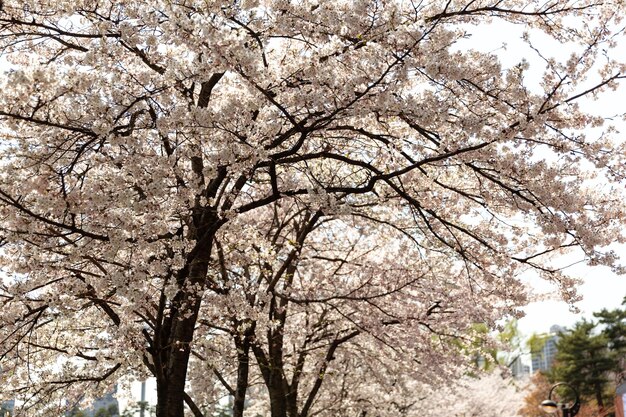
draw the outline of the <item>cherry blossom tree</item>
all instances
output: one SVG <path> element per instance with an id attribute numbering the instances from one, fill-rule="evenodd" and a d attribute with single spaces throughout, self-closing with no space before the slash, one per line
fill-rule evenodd
<path id="1" fill-rule="evenodd" d="M 423 259 L 418 248 L 400 232 L 391 230 L 385 225 L 347 224 L 342 216 L 317 216 L 293 206 L 282 205 L 282 209 L 239 225 L 235 219 L 219 233 L 219 274 L 226 285 L 222 292 L 206 302 L 200 323 L 193 354 L 206 365 L 197 364 L 190 377 L 194 392 L 203 393 L 195 401 L 207 405 L 228 394 L 234 397 L 234 415 L 243 411 L 248 387 L 258 380 L 267 387 L 272 415 L 306 416 L 314 411 L 318 415 L 329 404 L 321 399 L 334 395 L 336 402 L 354 401 L 356 378 L 364 385 L 381 384 L 378 374 L 410 376 L 413 383 L 436 383 L 455 375 L 479 350 L 473 339 L 486 336 L 472 328 L 477 321 L 492 321 L 509 311 L 511 305 L 488 307 L 488 303 L 498 304 L 502 296 L 486 296 L 479 301 L 486 304 L 478 311 L 463 307 L 466 287 L 454 288 L 440 278 L 447 264 L 437 253 Z M 245 228 L 255 236 L 244 240 L 254 242 L 252 249 L 236 248 L 235 242 L 229 243 L 230 253 L 223 250 L 225 242 L 236 232 L 239 241 Z M 216 374 L 215 385 L 207 387 L 206 372 Z M 336 368 L 352 374 L 349 383 Z M 269 222 L 271 234 L 259 235 L 258 231 L 266 229 Z M 251 356 L 259 369 L 250 370 Z M 350 390 L 337 389 L 337 384 L 350 386 Z M 430 363 L 427 368 L 419 367 L 419 363 Z M 330 388 L 327 380 L 337 379 Z M 258 394 L 249 399 L 258 403 Z M 233 351 L 231 360 L 223 361 Z"/>
<path id="2" fill-rule="evenodd" d="M 194 0 L 162 1 L 6 0 L 0 3 L 0 48 L 5 69 L 0 98 L 1 155 L 0 196 L 1 264 L 5 275 L 0 291 L 0 381 L 5 395 L 18 399 L 23 414 L 51 414 L 108 391 L 121 375 L 157 378 L 157 417 L 182 417 L 186 406 L 197 417 L 223 393 L 233 394 L 235 414 L 242 415 L 247 392 L 254 393 L 275 417 L 308 415 L 314 409 L 346 408 L 365 396 L 343 382 L 353 370 L 394 394 L 396 386 L 450 378 L 471 356 L 472 322 L 484 322 L 492 329 L 504 315 L 517 316 L 528 296 L 518 276 L 530 268 L 557 285 L 566 301 L 576 300 L 575 282 L 553 263 L 550 256 L 574 249 L 586 262 L 618 268 L 616 256 L 604 247 L 624 240 L 621 183 L 624 178 L 624 146 L 613 142 L 609 127 L 598 137 L 585 136 L 584 129 L 602 126 L 603 118 L 583 113 L 578 101 L 617 86 L 625 66 L 611 57 L 623 12 L 622 3 L 582 1 L 288 1 L 284 0 L 217 2 Z M 523 24 L 577 50 L 565 63 L 547 57 L 528 36 L 524 38 L 546 64 L 539 90 L 526 85 L 527 62 L 505 69 L 494 54 L 454 47 L 477 26 L 495 21 Z M 392 368 L 407 380 L 394 381 Z"/>

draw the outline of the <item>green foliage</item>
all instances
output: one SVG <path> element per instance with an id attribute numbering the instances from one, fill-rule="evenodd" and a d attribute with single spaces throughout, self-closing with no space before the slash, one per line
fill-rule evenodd
<path id="1" fill-rule="evenodd" d="M 450 346 L 458 348 L 460 353 L 473 355 L 475 358 L 475 364 L 477 368 L 488 371 L 494 368 L 496 361 L 497 350 L 485 347 L 486 340 L 488 339 L 489 329 L 487 325 L 483 323 L 476 323 L 472 325 L 472 331 L 468 334 L 466 339 L 457 339 L 450 341 Z"/>
<path id="2" fill-rule="evenodd" d="M 499 333 L 498 338 L 501 342 L 505 343 L 512 348 L 518 348 L 519 344 L 520 336 L 518 328 L 518 324 L 516 318 L 511 320 L 507 321 L 503 328 L 503 330 Z"/>
<path id="3" fill-rule="evenodd" d="M 214 415 L 214 417 L 230 417 L 232 416 L 232 412 L 231 408 L 224 407 L 220 407 Z"/>
<path id="4" fill-rule="evenodd" d="M 507 346 L 506 351 L 497 353 L 497 363 L 501 365 L 509 366 L 518 358 L 522 355 L 524 349 L 522 341 L 523 338 L 518 328 L 518 323 L 516 319 L 512 319 L 506 322 L 502 330 L 497 336 L 498 340 Z"/>
<path id="5" fill-rule="evenodd" d="M 116 405 L 115 404 L 111 404 L 106 408 L 102 408 L 98 409 L 94 415 L 94 417 L 114 417 L 119 416 L 119 411 Z"/>
<path id="6" fill-rule="evenodd" d="M 528 350 L 532 353 L 540 353 L 543 349 L 548 340 L 550 339 L 551 335 L 547 334 L 532 334 L 529 338 L 526 343 Z"/>
<path id="7" fill-rule="evenodd" d="M 146 402 L 138 402 L 128 406 L 120 416 L 121 417 L 136 417 L 140 416 L 140 412 L 143 406 L 144 412 L 144 417 L 154 417 L 156 414 L 156 410 L 155 406 L 151 406 Z"/>
<path id="8" fill-rule="evenodd" d="M 610 310 L 604 309 L 594 315 L 604 327 L 602 332 L 608 340 L 610 350 L 622 357 L 626 356 L 626 308 L 618 309 Z M 622 302 L 622 306 L 626 307 L 626 296 Z"/>
<path id="9" fill-rule="evenodd" d="M 617 369 L 618 364 L 615 354 L 608 349 L 608 338 L 604 333 L 594 334 L 593 330 L 597 326 L 592 322 L 583 320 L 575 324 L 573 329 L 562 333 L 557 344 L 558 350 L 554 366 L 549 375 L 551 381 L 566 381 L 575 387 L 583 398 L 595 399 L 600 409 L 607 400 L 606 394 L 610 379 L 608 373 Z M 564 397 L 571 397 L 571 393 L 563 392 Z"/>
<path id="10" fill-rule="evenodd" d="M 517 320 L 510 320 L 504 326 L 502 330 L 496 335 L 496 339 L 507 346 L 507 351 L 500 351 L 495 348 L 486 346 L 486 342 L 490 337 L 490 328 L 484 323 L 475 323 L 472 327 L 472 332 L 468 335 L 469 339 L 463 340 L 459 339 L 452 344 L 465 354 L 476 354 L 476 366 L 480 369 L 486 371 L 491 371 L 501 365 L 509 366 L 511 359 L 519 356 L 521 337 L 517 325 Z"/>

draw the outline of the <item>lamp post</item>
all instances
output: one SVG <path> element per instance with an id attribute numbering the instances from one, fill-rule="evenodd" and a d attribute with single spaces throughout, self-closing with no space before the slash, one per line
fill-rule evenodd
<path id="1" fill-rule="evenodd" d="M 579 395 L 576 389 L 571 385 L 567 383 L 563 382 L 559 382 L 552 386 L 549 392 L 548 399 L 543 401 L 540 405 L 540 408 L 544 411 L 548 413 L 556 413 L 560 409 L 562 413 L 562 417 L 574 417 L 578 412 L 580 408 L 580 400 Z M 575 399 L 572 405 L 566 404 L 568 403 L 555 402 L 552 398 L 553 391 L 560 386 L 565 386 L 571 389 L 575 395 Z"/>

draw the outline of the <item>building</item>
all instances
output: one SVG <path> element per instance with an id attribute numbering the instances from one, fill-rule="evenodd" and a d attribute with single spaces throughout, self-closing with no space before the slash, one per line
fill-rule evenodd
<path id="1" fill-rule="evenodd" d="M 14 402 L 15 401 L 11 400 L 0 403 L 0 417 L 5 417 L 14 415 L 13 414 L 14 406 Z"/>
<path id="2" fill-rule="evenodd" d="M 114 390 L 102 397 L 96 399 L 89 408 L 81 408 L 77 406 L 65 413 L 65 417 L 119 417 L 119 405 L 117 400 L 114 395 L 116 391 L 116 387 Z"/>
<path id="3" fill-rule="evenodd" d="M 94 401 L 93 406 L 83 412 L 86 417 L 113 417 L 119 415 L 119 405 L 117 400 L 114 396 L 116 389 L 114 391 Z"/>
<path id="4" fill-rule="evenodd" d="M 544 342 L 539 350 L 531 352 L 532 370 L 534 372 L 550 370 L 555 359 L 557 351 L 557 345 L 559 338 L 559 334 L 565 329 L 560 326 L 554 324 L 550 329 L 550 333 L 539 335 L 543 338 Z"/>
<path id="5" fill-rule="evenodd" d="M 513 378 L 520 379 L 524 378 L 530 374 L 530 367 L 522 362 L 521 356 L 518 356 L 509 366 L 510 371 Z"/>

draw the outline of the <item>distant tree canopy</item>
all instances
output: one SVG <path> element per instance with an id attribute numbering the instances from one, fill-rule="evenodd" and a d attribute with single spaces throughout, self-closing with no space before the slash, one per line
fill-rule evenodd
<path id="1" fill-rule="evenodd" d="M 123 411 L 120 417 L 136 417 L 140 416 L 141 411 L 143 408 L 145 417 L 154 417 L 156 412 L 155 406 L 149 405 L 149 402 L 136 402 L 138 403 L 129 404 Z"/>
<path id="2" fill-rule="evenodd" d="M 623 361 L 626 350 L 626 311 L 623 307 L 611 310 L 605 309 L 593 314 L 597 321 L 583 319 L 575 324 L 572 328 L 563 331 L 559 334 L 556 357 L 552 367 L 546 374 L 551 382 L 566 382 L 575 387 L 583 399 L 593 404 L 602 412 L 606 412 L 606 407 L 610 406 L 613 393 L 615 375 L 623 370 Z M 529 346 L 534 347 L 535 351 L 540 350 L 546 339 L 540 335 L 534 335 L 528 342 Z M 566 398 L 572 399 L 572 390 L 564 389 L 558 392 Z M 626 297 L 621 306 L 626 306 Z"/>
<path id="3" fill-rule="evenodd" d="M 611 351 L 615 353 L 622 359 L 626 357 L 626 296 L 625 296 L 622 303 L 623 308 L 618 308 L 611 310 L 604 309 L 599 312 L 593 314 L 598 320 L 600 325 L 604 326 L 602 332 L 608 340 L 608 346 Z"/>
<path id="4" fill-rule="evenodd" d="M 8 417 L 12 416 L 11 410 L 7 405 L 0 403 L 0 417 Z"/>
<path id="5" fill-rule="evenodd" d="M 534 353 L 541 352 L 545 345 L 547 341 L 552 335 L 546 334 L 540 334 L 534 333 L 536 334 L 532 334 L 526 342 L 529 352 Z"/>
<path id="6" fill-rule="evenodd" d="M 549 371 L 536 373 L 531 381 L 532 391 L 525 401 L 525 405 L 520 412 L 523 416 L 532 417 L 539 415 L 538 404 L 547 397 L 551 385 L 557 382 L 568 382 L 580 393 L 583 405 L 579 414 L 584 417 L 612 413 L 612 399 L 614 394 L 616 374 L 624 370 L 624 359 L 626 352 L 626 296 L 621 307 L 611 310 L 605 309 L 593 314 L 597 321 L 583 319 L 575 324 L 572 328 L 560 331 L 555 361 Z M 539 352 L 547 341 L 547 335 L 532 335 L 526 343 L 532 351 Z M 556 395 L 567 401 L 573 400 L 573 392 L 568 387 L 554 391 Z"/>
<path id="7" fill-rule="evenodd" d="M 540 372 L 536 372 L 532 377 L 529 388 L 530 391 L 524 400 L 524 404 L 517 414 L 523 417 L 554 417 L 554 414 L 544 412 L 539 406 L 543 400 L 547 399 L 548 394 L 551 388 L 553 383 L 548 379 L 546 375 Z M 598 417 L 598 411 L 596 405 L 583 402 L 576 417 Z M 561 394 L 567 395 L 564 390 Z"/>
<path id="8" fill-rule="evenodd" d="M 600 409 L 604 408 L 608 395 L 607 389 L 611 381 L 610 372 L 617 370 L 617 360 L 608 347 L 608 339 L 604 333 L 593 334 L 597 324 L 584 320 L 577 323 L 572 329 L 562 333 L 557 344 L 558 349 L 554 365 L 549 373 L 551 381 L 563 381 L 567 382 L 576 388 L 581 396 L 585 398 L 593 398 Z M 564 395 L 571 396 L 564 390 Z"/>
<path id="9" fill-rule="evenodd" d="M 94 417 L 118 417 L 119 415 L 119 410 L 117 406 L 118 405 L 112 404 L 107 407 L 102 407 L 96 410 L 94 414 Z"/>

